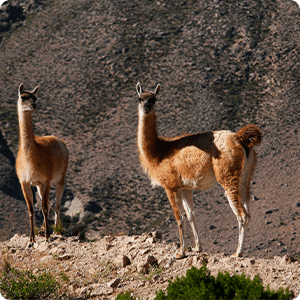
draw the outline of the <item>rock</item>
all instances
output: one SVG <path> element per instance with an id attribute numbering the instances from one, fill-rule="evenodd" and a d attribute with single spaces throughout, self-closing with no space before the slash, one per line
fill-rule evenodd
<path id="1" fill-rule="evenodd" d="M 146 239 L 146 243 L 147 242 L 151 244 L 155 243 L 156 241 L 157 240 L 153 237 L 150 237 Z"/>
<path id="2" fill-rule="evenodd" d="M 162 233 L 159 231 L 155 231 L 151 232 L 152 237 L 154 237 L 156 239 L 160 239 L 161 241 L 162 237 Z"/>
<path id="3" fill-rule="evenodd" d="M 110 243 L 116 239 L 112 236 L 105 236 L 102 240 L 107 243 Z"/>
<path id="4" fill-rule="evenodd" d="M 141 255 L 144 255 L 152 251 L 148 248 L 144 250 L 141 252 Z"/>
<path id="5" fill-rule="evenodd" d="M 74 290 L 74 288 L 71 284 L 68 288 L 68 289 L 71 294 Z"/>
<path id="6" fill-rule="evenodd" d="M 218 258 L 214 257 L 213 259 L 213 263 L 217 263 L 219 261 Z"/>
<path id="7" fill-rule="evenodd" d="M 110 244 L 106 244 L 102 247 L 105 248 L 103 249 L 107 251 L 113 247 L 114 246 Z"/>
<path id="8" fill-rule="evenodd" d="M 39 252 L 43 252 L 47 250 L 49 246 L 47 242 L 42 242 L 37 248 L 37 249 Z"/>
<path id="9" fill-rule="evenodd" d="M 70 270 L 70 266 L 66 266 L 64 269 L 65 272 L 69 272 Z"/>
<path id="10" fill-rule="evenodd" d="M 194 256 L 192 262 L 192 264 L 194 267 L 198 267 L 199 257 L 198 256 Z"/>
<path id="11" fill-rule="evenodd" d="M 89 273 L 93 275 L 94 273 L 95 275 L 96 271 L 94 268 L 90 268 L 88 271 Z"/>
<path id="12" fill-rule="evenodd" d="M 41 263 L 47 263 L 51 261 L 53 259 L 52 256 L 48 255 L 46 256 L 45 256 L 40 259 Z"/>
<path id="13" fill-rule="evenodd" d="M 189 266 L 188 267 L 192 265 L 193 261 L 193 257 L 190 256 L 186 258 L 185 261 L 185 266 Z"/>
<path id="14" fill-rule="evenodd" d="M 151 264 L 151 265 L 156 264 L 157 264 L 158 261 L 154 256 L 150 255 L 147 257 L 147 262 Z"/>
<path id="15" fill-rule="evenodd" d="M 57 259 L 61 261 L 65 260 L 69 260 L 71 257 L 71 255 L 69 254 L 62 254 L 64 255 L 59 255 Z"/>
<path id="16" fill-rule="evenodd" d="M 144 260 L 137 265 L 137 271 L 140 273 L 147 273 L 151 266 L 154 267 L 158 266 L 158 261 L 154 256 L 150 255 L 148 255 L 146 259 L 147 260 Z"/>
<path id="17" fill-rule="evenodd" d="M 271 213 L 276 212 L 279 210 L 277 209 L 270 209 L 266 211 L 265 210 L 265 214 L 273 214 Z"/>
<path id="18" fill-rule="evenodd" d="M 95 289 L 91 292 L 91 296 L 101 296 L 110 295 L 114 292 L 113 288 L 102 285 L 103 286 L 100 286 Z"/>
<path id="19" fill-rule="evenodd" d="M 76 196 L 72 201 L 67 201 L 64 205 L 65 208 L 68 209 L 65 213 L 67 215 L 71 217 L 75 216 L 82 213 L 84 208 L 83 205 L 83 204 L 79 197 Z"/>
<path id="20" fill-rule="evenodd" d="M 50 249 L 49 253 L 53 255 L 57 254 L 61 254 L 59 252 L 59 248 L 57 247 L 52 247 L 54 248 Z"/>
<path id="21" fill-rule="evenodd" d="M 121 280 L 118 278 L 116 278 L 107 283 L 107 286 L 113 288 L 117 288 Z"/>
<path id="22" fill-rule="evenodd" d="M 125 255 L 121 255 L 117 257 L 114 264 L 117 268 L 123 268 L 127 266 L 128 265 L 130 265 L 130 261 L 128 257 Z"/>
<path id="23" fill-rule="evenodd" d="M 89 292 L 91 288 L 92 287 L 86 286 L 88 287 L 84 287 L 79 289 L 80 290 L 79 294 L 80 292 L 80 295 L 88 294 L 86 293 Z"/>
<path id="24" fill-rule="evenodd" d="M 176 260 L 172 258 L 170 260 L 165 266 L 166 269 L 170 267 Z"/>
<path id="25" fill-rule="evenodd" d="M 284 255 L 280 260 L 280 263 L 283 264 L 287 264 L 291 263 L 291 259 L 288 255 Z"/>
<path id="26" fill-rule="evenodd" d="M 142 262 L 138 264 L 137 267 L 137 272 L 139 273 L 143 273 L 143 274 L 147 273 L 150 267 L 150 264 L 147 262 Z"/>

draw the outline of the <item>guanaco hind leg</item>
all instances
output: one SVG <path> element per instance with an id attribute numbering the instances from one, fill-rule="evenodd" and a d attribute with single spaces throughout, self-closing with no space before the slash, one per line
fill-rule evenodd
<path id="1" fill-rule="evenodd" d="M 44 218 L 45 234 L 46 240 L 48 240 L 50 236 L 50 230 L 48 221 L 49 217 L 49 207 L 50 203 L 49 199 L 50 191 L 50 182 L 46 182 L 44 186 L 42 198 L 42 210 Z"/>
<path id="2" fill-rule="evenodd" d="M 61 199 L 63 194 L 64 188 L 64 180 L 63 180 L 58 183 L 57 182 L 56 189 L 56 197 L 55 214 L 55 226 L 57 227 L 60 221 L 60 213 Z"/>
<path id="3" fill-rule="evenodd" d="M 245 228 L 250 220 L 250 216 L 248 212 L 245 208 L 242 201 L 242 197 L 239 189 L 238 188 L 234 189 L 232 187 L 230 188 L 225 188 L 225 193 L 229 202 L 230 206 L 232 210 L 236 216 L 239 224 L 239 237 L 238 246 L 235 254 L 233 254 L 233 257 L 241 257 L 243 254 L 242 249 L 243 251 L 243 245 Z"/>
<path id="4" fill-rule="evenodd" d="M 44 184 L 40 184 L 36 186 L 37 188 L 38 194 L 41 200 L 41 203 L 43 203 L 43 199 L 45 190 L 45 186 Z M 40 229 L 41 232 L 45 232 L 45 220 L 44 220 L 42 225 Z"/>

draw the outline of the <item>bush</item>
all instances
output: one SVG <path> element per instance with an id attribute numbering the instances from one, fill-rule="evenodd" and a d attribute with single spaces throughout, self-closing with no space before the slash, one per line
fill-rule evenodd
<path id="1" fill-rule="evenodd" d="M 58 284 L 54 278 L 50 274 L 44 273 L 36 276 L 30 271 L 21 271 L 11 267 L 8 268 L 5 268 L 5 271 L 1 274 L 0 279 L 0 291 L 4 293 L 4 296 L 10 299 L 49 299 L 49 296 L 52 300 L 55 293 L 58 288 Z"/>
<path id="2" fill-rule="evenodd" d="M 172 283 L 170 280 L 167 289 L 167 295 L 161 290 L 156 293 L 156 300 L 173 300 L 177 299 L 184 300 L 192 300 L 201 299 L 205 300 L 226 299 L 244 300 L 263 299 L 278 299 L 283 300 L 292 299 L 293 293 L 286 289 L 286 293 L 281 287 L 277 292 L 270 291 L 269 286 L 265 291 L 258 274 L 254 279 L 247 278 L 243 275 L 233 275 L 232 278 L 228 272 L 224 274 L 219 271 L 217 278 L 211 277 L 209 270 L 204 266 L 199 269 L 193 267 L 186 272 L 186 277 L 178 278 Z"/>
<path id="3" fill-rule="evenodd" d="M 57 224 L 57 225 L 56 227 L 54 223 L 52 226 L 53 232 L 56 234 L 62 235 L 64 232 L 63 224 L 60 219 Z"/>
<path id="4" fill-rule="evenodd" d="M 132 296 L 131 297 L 131 293 L 132 292 L 128 291 L 127 292 L 119 294 L 116 298 L 116 300 L 136 300 L 136 298 Z"/>

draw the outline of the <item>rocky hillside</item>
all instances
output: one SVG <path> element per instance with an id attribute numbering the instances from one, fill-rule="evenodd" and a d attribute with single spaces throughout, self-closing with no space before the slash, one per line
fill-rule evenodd
<path id="1" fill-rule="evenodd" d="M 233 274 L 244 274 L 252 279 L 259 273 L 260 277 L 265 288 L 269 285 L 271 290 L 277 290 L 281 287 L 293 292 L 296 297 L 300 292 L 300 265 L 298 261 L 291 260 L 288 256 L 281 257 L 277 256 L 272 259 L 260 259 L 255 257 L 243 258 L 232 258 L 223 254 L 217 254 L 188 252 L 187 256 L 180 260 L 175 260 L 171 257 L 177 249 L 176 243 L 167 243 L 163 240 L 158 232 L 152 232 L 137 236 L 107 236 L 97 241 L 81 243 L 77 237 L 52 236 L 51 241 L 47 244 L 43 238 L 39 237 L 33 248 L 27 248 L 28 237 L 15 234 L 10 240 L 0 243 L 0 250 L 4 259 L 0 259 L 0 272 L 5 264 L 21 270 L 31 270 L 36 275 L 46 272 L 54 277 L 61 285 L 60 295 L 67 294 L 66 299 L 114 299 L 118 294 L 130 291 L 135 298 L 146 300 L 154 299 L 158 290 L 165 290 L 169 282 L 186 275 L 186 271 L 193 266 L 199 268 L 205 263 L 212 276 L 217 276 L 218 272 Z"/>
<path id="2" fill-rule="evenodd" d="M 263 143 L 257 148 L 258 162 L 252 185 L 253 199 L 251 207 L 251 220 L 245 241 L 245 256 L 266 257 L 289 255 L 298 256 L 300 247 L 300 170 L 299 166 L 300 112 L 299 77 L 300 55 L 300 9 L 293 0 L 219 1 L 153 1 L 135 0 L 99 1 L 73 0 L 29 1 L 12 0 L 0 9 L 0 115 L 1 145 L 7 152 L 0 151 L 0 237 L 4 240 L 16 234 L 29 234 L 29 224 L 26 206 L 22 198 L 13 167 L 18 147 L 18 126 L 16 106 L 18 86 L 22 81 L 28 90 L 39 85 L 37 111 L 34 121 L 35 135 L 53 134 L 65 140 L 71 153 L 63 202 L 62 215 L 66 235 L 80 235 L 92 239 L 122 232 L 131 235 L 160 229 L 167 243 L 178 241 L 177 225 L 164 190 L 160 188 L 152 189 L 150 182 L 139 165 L 136 141 L 138 103 L 134 85 L 139 81 L 145 89 L 154 89 L 157 83 L 161 83 L 161 93 L 157 104 L 158 128 L 160 134 L 166 136 L 220 129 L 236 130 L 248 123 L 256 123 L 263 132 Z M 194 193 L 197 220 L 204 251 L 211 253 L 233 253 L 237 245 L 238 225 L 220 186 L 215 186 L 209 190 Z M 41 226 L 42 219 L 40 199 L 35 197 L 36 225 Z"/>

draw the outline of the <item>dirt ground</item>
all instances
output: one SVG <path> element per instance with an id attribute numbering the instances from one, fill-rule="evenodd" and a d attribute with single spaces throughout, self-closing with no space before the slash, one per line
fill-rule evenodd
<path id="1" fill-rule="evenodd" d="M 242 258 L 235 258 L 222 254 L 215 254 L 187 252 L 185 258 L 178 260 L 172 258 L 178 246 L 174 243 L 166 243 L 158 232 L 152 232 L 138 236 L 108 236 L 92 242 L 80 242 L 77 237 L 66 238 L 58 235 L 51 236 L 51 241 L 47 243 L 43 237 L 38 237 L 33 247 L 28 248 L 28 237 L 17 235 L 5 242 L 0 242 L 0 248 L 2 260 L 6 260 L 14 267 L 25 270 L 30 269 L 34 274 L 45 271 L 55 276 L 62 286 L 61 290 L 67 292 L 72 299 L 114 299 L 118 294 L 130 290 L 135 297 L 139 297 L 144 300 L 155 298 L 156 292 L 160 289 L 166 289 L 169 280 L 173 281 L 177 277 L 186 276 L 186 271 L 193 266 L 200 268 L 205 261 L 211 274 L 215 276 L 220 272 L 228 271 L 230 275 L 243 273 L 252 279 L 258 273 L 265 287 L 269 285 L 272 290 L 281 287 L 294 291 L 295 295 L 300 294 L 300 263 L 286 256 L 276 256 L 271 259 L 262 259 L 254 257 Z"/>

